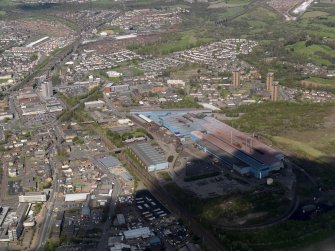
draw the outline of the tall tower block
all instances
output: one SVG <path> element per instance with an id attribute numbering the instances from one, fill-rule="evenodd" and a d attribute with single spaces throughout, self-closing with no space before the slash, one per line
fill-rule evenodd
<path id="1" fill-rule="evenodd" d="M 44 98 L 48 98 L 49 97 L 48 94 L 48 88 L 47 83 L 42 83 L 41 86 L 41 91 L 42 95 Z"/>
<path id="2" fill-rule="evenodd" d="M 47 82 L 48 95 L 49 97 L 53 96 L 53 89 L 52 82 L 50 81 Z"/>
<path id="3" fill-rule="evenodd" d="M 238 70 L 234 70 L 236 71 L 233 71 L 232 77 L 233 81 L 232 80 L 233 84 L 233 86 L 236 90 L 237 89 L 240 87 L 240 71 Z"/>
<path id="4" fill-rule="evenodd" d="M 45 82 L 41 84 L 41 92 L 42 96 L 46 99 L 50 98 L 53 94 L 53 89 L 51 81 L 47 81 L 49 82 Z"/>
<path id="5" fill-rule="evenodd" d="M 267 91 L 269 91 L 270 93 L 273 84 L 274 74 L 275 73 L 270 72 L 267 74 L 266 83 Z"/>
<path id="6" fill-rule="evenodd" d="M 278 101 L 279 97 L 279 84 L 278 82 L 274 82 L 272 85 L 271 96 L 271 100 L 274 101 Z"/>

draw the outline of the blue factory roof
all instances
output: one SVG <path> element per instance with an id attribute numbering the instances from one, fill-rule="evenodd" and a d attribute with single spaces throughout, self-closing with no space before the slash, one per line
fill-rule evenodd
<path id="1" fill-rule="evenodd" d="M 199 130 L 202 126 L 198 123 L 198 119 L 192 118 L 196 114 L 201 113 L 201 110 L 162 110 L 164 111 L 159 111 L 141 112 L 141 114 L 147 117 L 153 121 L 157 124 L 165 127 L 177 136 L 180 137 L 186 137 L 190 136 L 191 132 L 195 130 Z"/>
<path id="2" fill-rule="evenodd" d="M 210 152 L 215 155 L 219 157 L 224 158 L 224 160 L 229 161 L 233 164 L 240 166 L 244 166 L 247 165 L 256 169 L 261 170 L 267 167 L 268 166 L 257 160 L 246 153 L 234 147 L 228 143 L 218 138 L 213 135 L 208 135 L 208 134 L 204 136 L 207 137 L 200 140 L 197 140 L 197 143 L 204 146 L 209 149 Z M 236 159 L 240 160 L 237 163 Z"/>

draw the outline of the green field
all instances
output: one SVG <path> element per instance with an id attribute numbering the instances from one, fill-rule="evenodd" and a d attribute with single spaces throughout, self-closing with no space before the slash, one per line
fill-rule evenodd
<path id="1" fill-rule="evenodd" d="M 212 39 L 201 35 L 196 33 L 195 30 L 191 30 L 191 31 L 175 33 L 168 33 L 163 35 L 161 42 L 157 42 L 152 44 L 142 45 L 138 45 L 130 46 L 129 49 L 133 50 L 141 54 L 164 55 L 174 52 L 188 49 L 202 45 L 208 43 L 212 41 Z"/>
<path id="2" fill-rule="evenodd" d="M 309 78 L 305 80 L 321 84 L 322 85 L 330 86 L 334 86 L 335 88 L 335 79 L 327 79 L 319 77 L 309 77 Z"/>
<path id="3" fill-rule="evenodd" d="M 171 78 L 176 79 L 181 79 L 187 81 L 191 79 L 197 78 L 199 75 L 201 73 L 206 71 L 206 68 L 203 66 L 196 64 L 185 64 L 180 67 L 177 68 L 179 69 L 171 70 L 170 75 Z"/>
<path id="4" fill-rule="evenodd" d="M 297 22 L 297 26 L 302 29 L 306 32 L 311 36 L 315 36 L 321 39 L 324 37 L 326 37 L 334 39 L 335 37 L 335 27 L 332 26 L 332 22 L 334 22 L 334 17 L 330 14 L 329 16 L 315 17 L 303 18 Z"/>
<path id="5" fill-rule="evenodd" d="M 264 103 L 246 106 L 242 106 L 228 112 L 245 113 L 239 119 L 226 122 L 233 126 L 247 132 L 261 135 L 270 140 L 277 146 L 283 149 L 297 154 L 302 157 L 313 160 L 319 160 L 323 157 L 334 154 L 333 149 L 335 142 L 335 131 L 331 129 L 335 125 L 333 121 L 333 113 L 335 110 L 335 104 L 331 103 L 327 104 L 295 103 L 288 103 L 284 102 L 270 103 Z"/>
<path id="6" fill-rule="evenodd" d="M 309 62 L 319 65 L 324 65 L 330 67 L 331 69 L 335 68 L 334 49 L 333 45 L 335 38 L 335 5 L 323 5 L 317 4 L 312 6 L 304 16 L 296 21 L 292 22 L 284 22 L 283 17 L 267 8 L 255 5 L 249 11 L 241 10 L 241 13 L 236 16 L 232 20 L 228 19 L 227 25 L 222 28 L 222 34 L 226 33 L 237 36 L 254 39 L 260 41 L 260 53 L 255 57 L 251 59 L 252 55 L 248 55 L 248 61 L 254 65 L 262 71 L 263 65 L 262 58 L 264 58 L 264 51 L 267 51 L 269 56 L 275 57 L 275 61 L 272 67 L 276 72 L 277 76 L 292 80 L 299 79 L 299 73 L 295 74 L 293 68 L 284 68 L 281 63 L 283 61 L 305 64 Z M 306 47 L 305 42 L 311 41 L 314 45 Z M 224 18 L 224 12 L 217 17 Z M 236 8 L 228 8 L 228 11 L 232 11 Z"/>
<path id="7" fill-rule="evenodd" d="M 181 101 L 175 102 L 168 102 L 162 103 L 160 107 L 164 109 L 168 109 L 183 108 L 202 108 L 202 106 L 198 104 L 196 100 L 191 96 L 185 96 Z"/>
<path id="8" fill-rule="evenodd" d="M 241 6 L 248 4 L 251 1 L 249 0 L 227 0 L 223 1 L 218 0 L 220 1 L 210 2 L 210 3 L 208 7 L 209 9 L 222 8 L 229 8 Z"/>
<path id="9" fill-rule="evenodd" d="M 304 13 L 304 15 L 300 18 L 312 18 L 324 16 L 328 16 L 329 14 L 329 13 L 321 11 L 311 11 Z"/>
<path id="10" fill-rule="evenodd" d="M 116 33 L 117 34 L 124 32 L 124 30 L 122 28 L 118 27 L 106 27 L 102 29 L 98 32 L 100 33 L 102 32 L 106 32 L 108 34 L 112 34 Z"/>
<path id="11" fill-rule="evenodd" d="M 267 135 L 276 136 L 284 134 L 290 130 L 302 132 L 303 131 L 316 129 L 321 126 L 325 117 L 330 114 L 335 105 L 331 103 L 329 104 L 294 103 L 280 102 L 273 103 L 269 102 L 265 102 L 260 104 L 254 104 L 246 106 L 241 106 L 233 111 L 245 114 L 242 117 L 229 123 L 233 124 L 234 127 L 238 126 L 242 130 L 252 133 L 256 133 L 267 136 Z"/>
<path id="12" fill-rule="evenodd" d="M 248 21 L 252 23 L 254 21 L 262 21 L 260 22 L 272 21 L 276 19 L 277 19 L 277 15 L 274 12 L 262 7 L 258 7 L 256 8 L 255 8 L 243 15 L 237 18 L 236 20 L 244 20 Z"/>
<path id="13" fill-rule="evenodd" d="M 322 158 L 326 156 L 326 154 L 316 149 L 311 145 L 315 145 L 314 144 L 310 144 L 295 140 L 286 137 L 280 136 L 275 136 L 271 138 L 273 142 L 277 145 L 280 145 L 284 150 L 284 148 L 290 151 L 299 153 L 302 156 L 312 159 L 318 159 Z"/>
<path id="14" fill-rule="evenodd" d="M 234 7 L 232 7 L 224 9 L 224 11 L 218 15 L 218 18 L 222 18 L 222 19 L 226 18 L 227 19 L 231 19 L 237 15 L 242 13 L 244 10 L 243 6 L 239 6 L 241 5 Z"/>
<path id="15" fill-rule="evenodd" d="M 327 66 L 334 65 L 334 62 L 331 61 L 334 60 L 335 62 L 335 50 L 325 45 L 322 45 L 314 44 L 310 46 L 306 46 L 305 42 L 302 41 L 289 46 L 287 47 L 292 51 L 293 51 L 298 54 L 305 56 L 306 56 L 313 62 L 319 65 L 323 65 Z"/>

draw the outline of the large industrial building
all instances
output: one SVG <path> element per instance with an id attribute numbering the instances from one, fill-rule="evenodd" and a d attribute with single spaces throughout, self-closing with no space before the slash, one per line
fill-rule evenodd
<path id="1" fill-rule="evenodd" d="M 201 112 L 197 111 L 181 111 L 177 112 L 165 111 L 155 111 L 139 113 L 135 115 L 147 123 L 155 123 L 168 129 L 183 142 L 194 143 L 200 149 L 216 157 L 224 163 L 232 168 L 240 174 L 250 174 L 260 179 L 268 176 L 271 171 L 279 170 L 284 167 L 284 155 L 280 152 L 266 145 L 254 137 L 241 132 L 214 118 L 210 112 Z"/>
<path id="2" fill-rule="evenodd" d="M 191 139 L 191 132 L 198 129 L 202 126 L 197 122 L 201 121 L 198 119 L 207 116 L 212 116 L 212 111 L 208 109 L 196 109 L 198 110 L 190 109 L 165 109 L 167 110 L 148 111 L 142 112 L 132 111 L 132 115 L 133 114 L 143 121 L 147 123 L 155 123 L 166 128 L 176 136 L 180 138 L 181 141 L 186 141 Z"/>
<path id="3" fill-rule="evenodd" d="M 89 194 L 90 193 L 73 193 L 71 194 L 66 194 L 64 200 L 65 198 L 65 202 L 75 202 L 80 201 L 78 202 L 82 201 L 80 202 L 86 201 Z"/>
<path id="4" fill-rule="evenodd" d="M 140 228 L 128 230 L 123 232 L 125 239 L 130 240 L 128 239 L 144 238 L 148 238 L 153 235 L 152 234 L 149 228 L 150 227 L 142 227 Z"/>
<path id="5" fill-rule="evenodd" d="M 128 146 L 128 148 L 131 152 L 133 155 L 146 170 L 150 172 L 158 170 L 168 169 L 168 163 L 160 152 L 150 144 L 148 143 L 136 143 L 138 144 L 133 144 Z"/>

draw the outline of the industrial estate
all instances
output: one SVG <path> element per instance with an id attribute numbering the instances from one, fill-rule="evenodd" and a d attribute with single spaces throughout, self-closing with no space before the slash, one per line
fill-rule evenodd
<path id="1" fill-rule="evenodd" d="M 203 251 L 334 250 L 335 200 L 335 112 L 335 2 L 327 0 L 267 0 L 184 0 L 176 1 L 154 0 L 118 1 L 96 0 L 43 0 L 17 1 L 5 0 L 0 2 L 0 250 L 59 251 L 67 250 L 130 251 L 142 250 Z"/>

